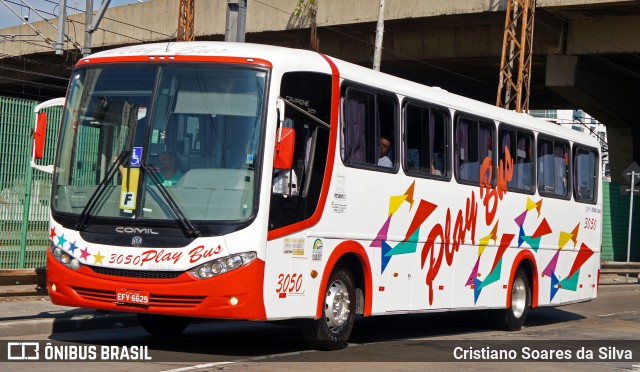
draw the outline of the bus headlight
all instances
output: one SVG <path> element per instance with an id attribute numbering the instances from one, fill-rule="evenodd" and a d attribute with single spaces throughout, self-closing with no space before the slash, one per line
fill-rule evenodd
<path id="1" fill-rule="evenodd" d="M 65 266 L 69 268 L 74 270 L 78 270 L 82 265 L 79 260 L 75 258 L 69 254 L 65 252 L 60 248 L 55 246 L 53 244 L 49 247 L 54 258 Z"/>
<path id="2" fill-rule="evenodd" d="M 236 269 L 249 263 L 257 258 L 257 252 L 246 252 L 244 253 L 236 254 L 216 259 L 197 266 L 189 270 L 189 273 L 197 279 L 205 279 Z"/>

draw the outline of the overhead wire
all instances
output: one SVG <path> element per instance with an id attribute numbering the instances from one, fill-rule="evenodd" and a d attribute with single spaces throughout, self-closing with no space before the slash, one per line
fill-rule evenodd
<path id="1" fill-rule="evenodd" d="M 1 79 L 5 79 L 7 80 L 19 82 L 23 84 L 32 85 L 43 86 L 49 88 L 49 89 L 60 90 L 64 91 L 66 88 L 61 86 L 50 84 L 33 81 L 12 78 L 10 77 L 2 76 Z"/>
<path id="2" fill-rule="evenodd" d="M 132 24 L 112 18 L 103 15 L 103 19 L 109 20 L 118 23 L 126 25 L 135 28 L 154 33 L 156 33 L 163 36 L 170 37 L 172 35 L 168 35 L 158 31 L 153 30 L 143 27 Z M 73 10 L 81 12 L 85 12 L 84 10 L 67 5 L 66 7 Z M 50 0 L 44 0 L 47 2 L 54 4 L 58 4 L 57 2 Z"/>
<path id="3" fill-rule="evenodd" d="M 0 65 L 0 69 L 16 72 L 26 73 L 26 74 L 39 76 L 46 77 L 59 80 L 68 81 L 68 78 L 62 77 L 58 75 L 54 75 L 45 73 L 37 72 L 30 70 L 26 70 L 13 67 L 3 66 L 5 65 Z"/>
<path id="4" fill-rule="evenodd" d="M 480 80 L 440 66 L 425 61 L 405 53 L 399 52 L 391 48 L 383 47 L 383 50 L 417 62 L 475 82 L 482 84 L 488 84 Z M 629 74 L 640 79 L 640 74 L 626 68 L 597 54 L 591 53 L 588 54 L 619 70 Z M 323 28 L 358 41 L 363 43 L 371 47 L 372 43 L 351 34 L 338 30 L 331 26 L 321 26 Z M 168 35 L 161 32 L 142 27 L 107 17 L 103 17 L 105 19 L 135 28 L 171 38 L 173 35 Z M 122 37 L 141 42 L 146 41 L 126 34 L 100 28 L 103 32 L 111 33 Z M 254 0 L 255 2 L 285 14 L 292 15 L 293 13 L 264 2 L 259 0 Z M 554 32 L 559 33 L 555 28 L 551 27 L 538 18 L 535 23 L 539 23 L 544 27 Z M 605 40 L 588 33 L 588 35 L 608 44 L 622 51 L 623 49 Z M 30 8 L 21 3 L 17 3 L 10 0 L 6 1 L 24 8 Z M 67 20 L 74 25 L 74 31 L 76 22 L 84 26 L 83 22 L 70 19 Z M 37 10 L 57 18 L 55 14 L 39 9 L 35 9 Z M 567 21 L 566 19 L 553 13 L 548 13 L 563 21 Z M 586 50 L 588 49 L 573 39 L 574 43 Z M 67 5 L 67 8 L 78 11 L 83 10 Z M 46 2 L 58 5 L 57 1 L 45 0 Z M 637 54 L 628 53 L 627 54 L 640 58 Z"/>
<path id="5" fill-rule="evenodd" d="M 104 19 L 119 23 L 153 33 L 156 33 L 160 35 L 165 36 L 170 38 L 172 36 L 157 31 L 142 27 L 134 25 L 129 23 L 116 20 L 108 17 L 104 17 Z M 108 30 L 100 27 L 97 29 L 107 33 L 110 33 L 133 40 L 140 42 L 145 42 L 145 40 L 141 39 L 125 34 L 114 31 Z M 51 12 L 37 8 L 35 8 L 37 11 L 50 16 L 57 19 L 58 17 L 57 15 Z M 16 2 L 11 0 L 4 0 L 10 3 L 21 7 L 22 8 L 29 8 L 29 7 L 21 3 Z M 85 26 L 84 22 L 71 19 L 67 18 L 68 23 L 77 23 Z M 69 6 L 66 7 L 71 9 L 81 11 L 80 9 Z M 58 3 L 48 0 L 44 0 L 54 4 Z"/>
<path id="6" fill-rule="evenodd" d="M 443 67 L 438 65 L 427 62 L 418 58 L 395 50 L 387 47 L 383 47 L 383 50 L 403 57 L 412 60 L 430 67 L 435 68 L 460 77 L 482 84 L 489 84 L 483 81 Z M 371 47 L 374 45 L 367 41 L 350 34 L 341 31 L 333 28 L 332 26 L 322 26 L 318 29 L 322 28 L 327 29 L 334 32 L 361 42 Z M 293 13 L 284 10 L 258 0 L 253 0 L 256 2 L 286 14 L 292 15 Z"/>

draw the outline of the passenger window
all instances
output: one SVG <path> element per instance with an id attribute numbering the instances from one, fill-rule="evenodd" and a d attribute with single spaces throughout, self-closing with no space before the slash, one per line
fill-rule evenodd
<path id="1" fill-rule="evenodd" d="M 480 179 L 485 179 L 489 177 L 491 185 L 495 185 L 495 173 L 493 163 L 494 145 L 493 141 L 494 129 L 493 123 L 486 121 L 463 117 L 457 117 L 454 133 L 454 148 L 455 152 L 454 157 L 455 174 L 457 180 L 464 183 L 479 184 Z M 485 161 L 490 165 L 490 169 L 483 169 L 482 166 Z M 485 172 L 481 176 L 481 171 Z"/>
<path id="2" fill-rule="evenodd" d="M 507 189 L 514 191 L 522 191 L 528 193 L 534 193 L 534 176 L 532 162 L 532 150 L 533 138 L 532 134 L 520 131 L 507 127 L 505 128 L 501 127 L 499 131 L 499 166 L 506 165 L 507 161 L 513 161 L 513 172 L 511 180 L 507 182 Z"/>
<path id="3" fill-rule="evenodd" d="M 597 167 L 598 153 L 594 150 L 579 147 L 574 151 L 573 166 L 574 173 L 573 176 L 573 182 L 574 196 L 576 201 L 591 203 L 596 202 L 596 187 Z"/>
<path id="4" fill-rule="evenodd" d="M 541 195 L 562 198 L 566 199 L 570 198 L 569 155 L 569 144 L 565 142 L 551 139 L 539 138 L 537 150 L 538 191 Z"/>
<path id="5" fill-rule="evenodd" d="M 449 113 L 445 110 L 433 108 L 412 103 L 408 103 L 405 107 L 404 113 L 405 131 L 405 150 L 404 167 L 409 174 L 428 175 L 441 178 L 446 178 L 448 173 L 448 150 Z"/>
<path id="6" fill-rule="evenodd" d="M 346 92 L 343 102 L 344 122 L 341 149 L 344 162 L 351 165 L 369 165 L 378 167 L 382 169 L 395 169 L 398 151 L 395 146 L 397 129 L 396 111 L 397 103 L 393 97 L 375 92 L 370 92 L 349 87 Z"/>

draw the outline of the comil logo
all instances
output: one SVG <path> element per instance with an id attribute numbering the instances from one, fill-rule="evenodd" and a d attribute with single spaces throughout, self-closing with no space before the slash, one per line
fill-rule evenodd
<path id="1" fill-rule="evenodd" d="M 142 234 L 153 235 L 157 235 L 160 234 L 152 229 L 154 228 L 148 228 L 126 227 L 116 227 L 115 230 L 117 233 L 128 234 Z"/>
<path id="2" fill-rule="evenodd" d="M 35 342 L 9 342 L 7 345 L 7 350 L 8 360 L 39 360 L 39 343 Z"/>

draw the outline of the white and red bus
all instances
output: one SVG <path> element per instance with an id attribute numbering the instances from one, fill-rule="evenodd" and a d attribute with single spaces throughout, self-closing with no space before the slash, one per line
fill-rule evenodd
<path id="1" fill-rule="evenodd" d="M 47 284 L 53 304 L 139 313 L 142 326 L 154 335 L 170 335 L 182 332 L 193 317 L 265 321 L 298 319 L 304 338 L 316 348 L 333 349 L 345 347 L 357 314 L 365 316 L 450 310 L 486 309 L 500 329 L 520 330 L 530 308 L 561 305 L 596 298 L 599 271 L 602 212 L 600 147 L 590 136 L 537 119 L 381 73 L 314 52 L 245 43 L 191 42 L 131 46 L 102 52 L 80 59 L 71 77 L 59 137 L 52 189 Z"/>

